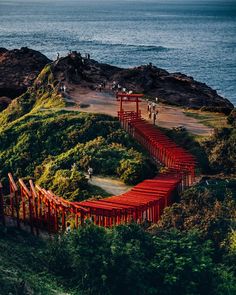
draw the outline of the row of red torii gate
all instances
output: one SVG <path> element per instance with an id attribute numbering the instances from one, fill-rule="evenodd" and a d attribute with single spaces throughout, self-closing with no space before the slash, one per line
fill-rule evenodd
<path id="1" fill-rule="evenodd" d="M 67 224 L 70 223 L 70 227 L 77 227 L 88 222 L 92 222 L 100 226 L 109 227 L 133 221 L 140 223 L 147 221 L 155 223 L 159 220 L 164 208 L 171 204 L 175 195 L 186 187 L 192 185 L 195 179 L 196 162 L 194 157 L 184 149 L 173 142 L 156 127 L 144 120 L 141 116 L 141 112 L 139 108 L 139 104 L 143 95 L 139 94 L 135 94 L 117 93 L 117 99 L 119 106 L 118 117 L 123 128 L 133 136 L 150 154 L 154 160 L 160 163 L 165 167 L 164 172 L 159 174 L 153 179 L 145 180 L 134 187 L 129 191 L 118 196 L 114 196 L 98 200 L 88 200 L 81 202 L 70 202 L 55 194 L 51 191 L 34 184 L 31 179 L 28 186 L 21 178 L 15 182 L 11 173 L 8 174 L 9 184 L 9 194 L 3 195 L 4 188 L 0 182 L 0 219 L 4 225 L 9 217 L 16 222 L 17 226 L 20 227 L 22 222 L 29 225 L 32 233 L 38 234 L 40 229 L 46 230 L 50 233 L 54 233 L 66 230 Z M 135 110 L 125 110 L 125 105 L 134 103 L 136 105 Z"/>

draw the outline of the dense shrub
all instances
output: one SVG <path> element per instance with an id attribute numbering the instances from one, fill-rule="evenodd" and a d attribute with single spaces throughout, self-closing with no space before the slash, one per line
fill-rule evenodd
<path id="1" fill-rule="evenodd" d="M 236 141 L 236 128 L 224 128 L 219 130 L 215 130 L 215 133 L 213 137 L 204 143 L 204 147 L 208 156 L 209 161 L 211 168 L 213 172 L 218 173 L 231 174 L 236 173 L 236 147 L 235 149 Z"/>
<path id="2" fill-rule="evenodd" d="M 224 264 L 214 262 L 213 248 L 210 240 L 203 241 L 198 233 L 194 231 L 183 233 L 176 230 L 159 232 L 158 236 L 152 235 L 134 223 L 128 226 L 121 225 L 111 230 L 107 230 L 91 225 L 81 228 L 55 241 L 49 245 L 47 253 L 49 270 L 60 278 L 69 288 L 79 290 L 84 294 L 117 295 L 121 294 L 138 295 L 155 294 L 160 295 L 183 294 L 222 294 L 226 291 L 233 295 L 236 290 L 236 282 L 232 272 Z M 65 257 L 65 264 L 61 265 L 61 257 Z M 61 249 L 54 255 L 56 248 Z M 71 276 L 68 278 L 68 271 Z"/>
<path id="3" fill-rule="evenodd" d="M 228 123 L 232 125 L 234 127 L 236 127 L 236 108 L 234 108 L 230 114 L 227 119 Z"/>
<path id="4" fill-rule="evenodd" d="M 215 179 L 217 180 L 207 180 L 208 185 L 204 182 L 200 183 L 198 186 L 191 188 L 183 193 L 180 203 L 177 203 L 166 209 L 164 214 L 157 228 L 166 229 L 176 228 L 182 231 L 197 230 L 199 231 L 204 239 L 210 239 L 214 244 L 218 252 L 217 255 L 219 255 L 222 244 L 227 238 L 233 227 L 235 227 L 236 213 L 236 181 L 224 181 Z M 155 232 L 156 225 L 154 229 Z"/>

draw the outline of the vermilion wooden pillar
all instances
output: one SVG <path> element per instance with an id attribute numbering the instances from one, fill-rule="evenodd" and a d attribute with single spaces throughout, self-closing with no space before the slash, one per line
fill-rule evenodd
<path id="1" fill-rule="evenodd" d="M 65 231 L 66 229 L 66 218 L 65 209 L 66 208 L 62 207 L 62 213 L 61 214 L 62 218 L 61 216 L 62 220 L 62 231 Z"/>
<path id="2" fill-rule="evenodd" d="M 136 113 L 138 116 L 139 112 L 139 100 L 137 96 L 136 101 Z"/>
<path id="3" fill-rule="evenodd" d="M 48 232 L 51 233 L 51 205 L 49 199 L 48 201 L 48 205 L 47 203 L 48 211 L 47 219 L 48 225 Z"/>
<path id="4" fill-rule="evenodd" d="M 2 222 L 3 226 L 5 226 L 5 222 L 4 207 L 4 203 L 3 188 L 1 181 L 0 183 L 0 218 Z"/>
<path id="5" fill-rule="evenodd" d="M 10 196 L 11 214 L 13 218 L 14 216 L 14 210 L 15 212 L 16 210 L 17 227 L 20 228 L 19 210 L 18 190 L 18 189 L 11 173 L 8 173 L 9 182 L 10 188 Z M 14 209 L 15 206 L 15 210 Z"/>
<path id="6" fill-rule="evenodd" d="M 29 218 L 30 227 L 31 229 L 31 233 L 33 233 L 33 218 L 32 197 L 31 193 L 29 190 L 22 179 L 19 179 L 20 189 L 22 202 L 23 216 L 23 221 L 26 223 L 27 218 Z M 28 204 L 28 217 L 27 215 L 26 208 Z"/>
<path id="7" fill-rule="evenodd" d="M 31 194 L 32 195 L 33 209 L 33 218 L 34 222 L 33 222 L 35 226 L 36 230 L 36 234 L 38 237 L 39 233 L 39 227 L 38 210 L 38 196 L 37 194 L 32 180 L 29 181 Z"/>

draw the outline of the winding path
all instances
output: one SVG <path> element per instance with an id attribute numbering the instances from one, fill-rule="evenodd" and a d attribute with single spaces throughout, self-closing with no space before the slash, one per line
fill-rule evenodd
<path id="1" fill-rule="evenodd" d="M 126 185 L 121 181 L 116 179 L 105 177 L 93 176 L 91 181 L 90 179 L 89 182 L 92 185 L 98 186 L 108 193 L 112 195 L 119 195 L 126 192 L 132 188 L 130 186 Z"/>
<path id="2" fill-rule="evenodd" d="M 77 110 L 85 112 L 98 113 L 102 113 L 107 114 L 113 116 L 117 116 L 118 103 L 114 98 L 114 94 L 111 94 L 108 90 L 101 92 L 94 91 L 76 86 L 73 85 L 73 89 L 74 90 L 70 91 L 71 101 L 77 105 L 67 108 L 69 110 Z M 210 136 L 213 132 L 213 128 L 204 125 L 194 118 L 184 114 L 184 109 L 177 107 L 170 106 L 162 104 L 158 104 L 158 116 L 157 125 L 161 127 L 168 128 L 170 129 L 179 126 L 183 126 L 190 132 L 195 135 L 206 136 Z M 148 121 L 151 122 L 148 118 L 147 109 L 147 103 L 148 102 L 144 101 L 140 104 L 140 108 L 142 113 L 142 117 Z M 126 110 L 132 110 L 132 104 Z M 84 108 L 81 108 L 80 105 L 88 105 Z"/>

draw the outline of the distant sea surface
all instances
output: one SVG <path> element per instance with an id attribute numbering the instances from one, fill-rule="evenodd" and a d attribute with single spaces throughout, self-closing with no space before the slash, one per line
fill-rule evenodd
<path id="1" fill-rule="evenodd" d="M 195 79 L 205 83 L 217 90 L 219 94 L 227 98 L 236 105 L 236 1 L 194 0 L 147 0 L 143 1 L 121 0 L 21 0 L 0 0 L 0 47 L 11 49 L 26 46 L 40 51 L 54 60 L 58 51 L 62 55 L 67 54 L 69 50 L 76 50 L 82 53 L 90 53 L 91 57 L 99 61 L 123 67 L 130 67 L 151 62 L 155 65 L 172 72 L 181 72 L 194 77 Z"/>

